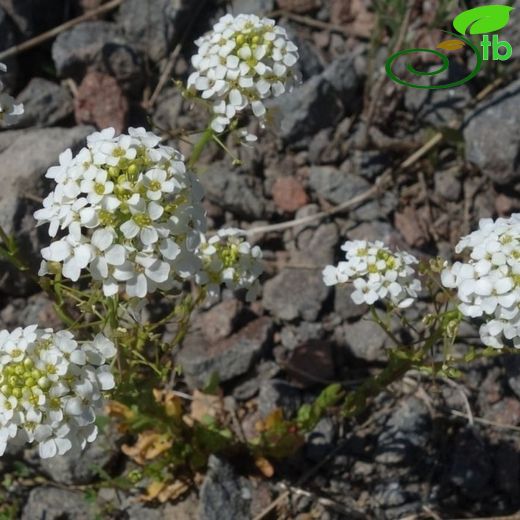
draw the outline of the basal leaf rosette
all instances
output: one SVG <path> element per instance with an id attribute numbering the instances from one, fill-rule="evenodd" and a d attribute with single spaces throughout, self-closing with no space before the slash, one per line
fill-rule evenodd
<path id="1" fill-rule="evenodd" d="M 92 341 L 79 345 L 69 331 L 54 332 L 50 329 L 39 329 L 36 324 L 25 328 L 17 328 L 12 332 L 0 331 L 0 456 L 9 444 L 22 445 L 28 443 L 37 443 L 41 458 L 47 458 L 73 450 L 80 450 L 97 437 L 97 428 L 95 424 L 96 411 L 101 406 L 103 392 L 114 388 L 114 379 L 107 361 L 115 355 L 116 350 L 112 342 L 99 333 Z"/>
<path id="2" fill-rule="evenodd" d="M 465 316 L 482 320 L 479 333 L 482 341 L 488 347 L 501 348 L 505 346 L 520 348 L 520 214 L 514 214 L 510 217 L 494 220 L 486 218 L 480 220 L 478 229 L 460 240 L 456 247 L 456 253 L 464 255 L 464 260 L 455 262 L 452 266 L 446 266 L 441 275 L 442 282 L 445 287 L 455 289 L 460 302 L 459 309 Z"/>
<path id="3" fill-rule="evenodd" d="M 83 272 L 88 272 L 93 279 L 101 283 L 105 296 L 113 296 L 123 289 L 131 297 L 142 298 L 158 289 L 169 290 L 174 284 L 194 276 L 201 266 L 201 261 L 195 253 L 200 242 L 200 237 L 205 228 L 205 216 L 201 203 L 203 191 L 197 179 L 186 170 L 182 155 L 173 148 L 159 144 L 161 138 L 141 128 L 130 128 L 129 133 L 116 136 L 113 127 L 88 136 L 87 145 L 75 157 L 69 149 L 60 155 L 59 166 L 51 167 L 45 176 L 57 182 L 54 190 L 45 198 L 42 209 L 35 212 L 39 224 L 49 223 L 49 236 L 56 240 L 41 251 L 44 259 L 39 275 L 59 272 L 67 279 L 77 281 Z"/>
<path id="4" fill-rule="evenodd" d="M 341 248 L 345 253 L 345 260 L 340 262 L 337 266 L 329 265 L 323 271 L 324 284 L 330 286 L 352 282 L 355 289 L 351 296 L 354 303 L 371 305 L 378 301 L 385 301 L 399 308 L 409 307 L 416 299 L 421 288 L 421 284 L 413 267 L 418 261 L 414 256 L 408 253 L 399 251 L 394 252 L 380 241 L 371 242 L 364 240 L 346 241 Z"/>
<path id="5" fill-rule="evenodd" d="M 216 132 L 223 132 L 235 119 L 239 113 L 249 107 L 255 116 L 263 123 L 266 115 L 265 99 L 279 96 L 292 88 L 298 76 L 295 66 L 299 58 L 297 46 L 289 39 L 284 28 L 277 26 L 274 20 L 253 15 L 239 15 L 235 17 L 229 13 L 221 18 L 211 31 L 196 41 L 198 52 L 192 58 L 192 64 L 195 70 L 188 79 L 188 87 L 200 93 L 201 97 L 213 103 L 213 119 L 210 127 Z"/>

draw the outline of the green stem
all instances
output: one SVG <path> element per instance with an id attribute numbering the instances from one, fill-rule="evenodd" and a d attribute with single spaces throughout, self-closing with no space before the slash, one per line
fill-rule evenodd
<path id="1" fill-rule="evenodd" d="M 193 169 L 200 158 L 201 155 L 207 144 L 212 141 L 214 134 L 212 127 L 208 127 L 201 135 L 199 139 L 195 144 L 193 148 L 191 156 L 188 162 L 188 168 Z"/>

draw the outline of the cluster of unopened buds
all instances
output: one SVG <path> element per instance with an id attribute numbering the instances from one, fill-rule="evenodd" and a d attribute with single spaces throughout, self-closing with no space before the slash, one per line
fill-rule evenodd
<path id="1" fill-rule="evenodd" d="M 515 214 L 508 218 L 500 218 L 495 221 L 491 219 L 482 219 L 479 224 L 479 229 L 460 240 L 456 247 L 456 253 L 466 255 L 467 259 L 463 262 L 459 261 L 444 269 L 441 276 L 444 287 L 456 289 L 460 302 L 459 309 L 463 315 L 484 321 L 480 327 L 480 336 L 483 343 L 487 346 L 498 348 L 505 346 L 520 347 L 520 214 Z"/>
<path id="2" fill-rule="evenodd" d="M 24 329 L 19 328 L 10 333 L 0 331 L 0 456 L 4 453 L 8 442 L 18 445 L 37 442 L 41 458 L 48 458 L 63 454 L 72 449 L 77 450 L 84 448 L 87 442 L 93 442 L 97 436 L 97 428 L 95 424 L 96 412 L 101 403 L 102 393 L 114 387 L 114 379 L 107 361 L 115 356 L 116 350 L 112 342 L 100 334 L 91 341 L 79 345 L 69 331 L 54 332 L 50 329 L 39 329 L 34 325 Z"/>
<path id="3" fill-rule="evenodd" d="M 15 123 L 24 111 L 23 104 L 16 104 L 14 98 L 4 91 L 4 85 L 0 79 L 0 126 L 7 126 Z M 0 63 L 0 72 L 6 72 L 7 69 L 4 63 Z"/>
<path id="4" fill-rule="evenodd" d="M 352 282 L 355 289 L 350 296 L 356 305 L 365 303 L 371 305 L 380 300 L 385 300 L 400 308 L 409 307 L 417 297 L 421 288 L 421 284 L 412 266 L 418 262 L 416 258 L 407 252 L 393 252 L 380 241 L 370 242 L 362 240 L 348 241 L 341 248 L 345 253 L 346 260 L 339 262 L 337 266 L 328 265 L 323 271 L 323 278 L 326 285 L 330 286 Z"/>
<path id="5" fill-rule="evenodd" d="M 249 107 L 254 115 L 263 123 L 266 115 L 265 99 L 279 96 L 291 89 L 298 77 L 295 66 L 298 60 L 298 48 L 289 38 L 284 28 L 276 25 L 274 20 L 251 15 L 239 15 L 235 17 L 228 14 L 221 18 L 211 31 L 196 41 L 198 52 L 191 60 L 195 70 L 188 79 L 188 87 L 200 92 L 202 98 L 212 102 L 213 118 L 210 126 L 217 133 L 223 132 L 235 119 L 240 112 Z"/>

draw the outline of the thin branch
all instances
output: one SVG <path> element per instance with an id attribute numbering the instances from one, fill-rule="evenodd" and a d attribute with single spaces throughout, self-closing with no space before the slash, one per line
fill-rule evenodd
<path id="1" fill-rule="evenodd" d="M 112 1 L 80 16 L 66 22 L 56 27 L 37 36 L 18 45 L 13 46 L 2 52 L 0 52 L 0 60 L 22 53 L 50 39 L 82 22 L 98 16 L 114 9 L 122 4 L 123 0 L 112 0 Z"/>

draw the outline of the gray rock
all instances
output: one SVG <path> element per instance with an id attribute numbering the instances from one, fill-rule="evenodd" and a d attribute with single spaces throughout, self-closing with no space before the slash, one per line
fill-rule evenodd
<path id="1" fill-rule="evenodd" d="M 231 212 L 237 216 L 249 220 L 253 220 L 262 218 L 265 207 L 265 203 L 262 193 L 262 184 L 258 178 L 252 176 L 232 168 L 227 160 L 219 162 L 212 163 L 205 174 L 201 176 L 201 182 L 205 190 L 207 199 L 222 208 Z"/>
<path id="2" fill-rule="evenodd" d="M 378 361 L 383 361 L 387 359 L 385 348 L 387 341 L 387 336 L 383 330 L 375 323 L 367 319 L 362 319 L 353 323 L 344 325 L 338 331 L 338 337 L 342 339 L 342 343 L 347 345 L 348 351 L 355 357 L 369 362 Z"/>
<path id="3" fill-rule="evenodd" d="M 321 75 L 312 77 L 301 86 L 273 101 L 269 105 L 277 108 L 281 114 L 281 130 L 280 134 L 283 140 L 288 143 L 300 142 L 304 143 L 321 129 L 336 125 L 344 116 L 353 112 L 359 101 L 358 91 L 361 83 L 361 78 L 356 70 L 353 57 L 341 57 L 324 70 Z"/>
<path id="4" fill-rule="evenodd" d="M 309 321 L 315 321 L 329 292 L 329 288 L 325 286 L 322 279 L 321 270 L 290 268 L 286 268 L 273 278 L 267 281 L 264 286 L 263 306 L 279 319 L 290 321 L 300 317 Z"/>
<path id="5" fill-rule="evenodd" d="M 335 287 L 334 310 L 341 318 L 349 320 L 349 319 L 361 317 L 368 311 L 368 305 L 358 305 L 353 302 L 351 296 L 351 295 L 355 290 L 351 283 L 346 285 L 339 285 Z"/>
<path id="6" fill-rule="evenodd" d="M 471 94 L 469 89 L 466 85 L 462 85 L 451 89 L 442 89 L 434 90 L 428 89 L 406 88 L 404 101 L 406 109 L 412 113 L 417 121 L 424 122 L 436 127 L 441 127 L 446 126 L 461 115 L 468 102 L 471 98 Z M 423 78 L 429 84 L 438 84 L 456 81 L 456 78 L 463 77 L 468 73 L 460 67 L 455 66 L 450 67 L 450 75 L 442 74 L 440 78 L 435 77 Z"/>
<path id="7" fill-rule="evenodd" d="M 260 16 L 262 16 L 274 10 L 275 4 L 274 0 L 233 0 L 232 5 L 233 13 L 238 14 L 254 14 Z"/>
<path id="8" fill-rule="evenodd" d="M 41 486 L 33 489 L 30 493 L 26 504 L 23 509 L 21 520 L 90 520 L 95 517 L 95 509 L 86 501 L 82 492 L 69 490 L 48 486 Z"/>
<path id="9" fill-rule="evenodd" d="M 90 21 L 82 23 L 59 35 L 52 46 L 52 55 L 58 75 L 62 77 L 72 77 L 78 80 L 82 79 L 88 69 L 109 74 L 117 79 L 123 89 L 132 93 L 138 90 L 143 83 L 143 61 L 141 52 L 134 47 L 127 41 L 120 28 L 115 23 L 104 21 Z"/>
<path id="10" fill-rule="evenodd" d="M 22 257 L 28 260 L 36 271 L 41 260 L 40 250 L 50 241 L 46 233 L 46 226 L 36 228 L 33 213 L 42 205 L 26 197 L 30 195 L 43 198 L 49 191 L 49 184 L 44 175 L 49 167 L 58 163 L 59 154 L 68 148 L 75 150 L 83 144 L 87 135 L 93 131 L 92 127 L 80 126 L 71 129 L 57 128 L 30 130 L 13 130 L 0 133 L 0 160 L 3 170 L 3 181 L 0 196 L 0 224 L 7 233 L 16 237 Z M 33 284 L 18 272 L 5 263 L 0 262 L 0 271 L 7 271 L 9 276 L 0 278 L 0 291 L 15 295 L 25 295 L 32 290 Z"/>
<path id="11" fill-rule="evenodd" d="M 320 267 L 332 263 L 334 259 L 336 248 L 338 244 L 339 236 L 337 227 L 335 223 L 321 224 L 317 229 L 307 229 L 299 233 L 297 241 L 298 246 L 298 250 L 291 254 L 293 261 L 297 264 Z"/>
<path id="12" fill-rule="evenodd" d="M 283 380 L 279 379 L 266 380 L 261 383 L 258 401 L 258 410 L 261 416 L 265 418 L 277 408 L 281 408 L 284 412 L 284 417 L 287 418 L 294 416 L 301 404 L 302 397 L 299 389 Z"/>
<path id="13" fill-rule="evenodd" d="M 455 202 L 459 200 L 462 192 L 462 184 L 460 180 L 457 176 L 457 171 L 454 169 L 447 170 L 435 173 L 434 178 L 435 191 L 446 200 Z"/>
<path id="14" fill-rule="evenodd" d="M 17 27 L 25 40 L 38 35 L 47 30 L 55 27 L 66 21 L 66 14 L 71 11 L 67 9 L 67 0 L 53 0 L 51 4 L 46 0 L 0 0 L 0 6 L 6 11 Z"/>
<path id="15" fill-rule="evenodd" d="M 379 463 L 389 465 L 396 465 L 404 462 L 420 464 L 425 458 L 425 450 L 429 441 L 431 429 L 431 419 L 429 411 L 424 402 L 414 397 L 407 397 L 400 402 L 398 407 L 391 415 L 386 423 L 382 432 L 378 437 L 375 460 Z"/>
<path id="16" fill-rule="evenodd" d="M 376 240 L 381 240 L 388 244 L 390 239 L 396 232 L 388 222 L 375 221 L 370 223 L 366 222 L 361 224 L 348 232 L 348 238 L 351 240 L 367 240 L 371 241 Z"/>
<path id="17" fill-rule="evenodd" d="M 55 125 L 72 115 L 74 110 L 72 97 L 67 88 L 42 78 L 33 78 L 21 93 L 17 97 L 17 102 L 24 104 L 24 113 L 17 122 L 16 127 L 27 127 L 31 126 L 42 127 Z"/>
<path id="18" fill-rule="evenodd" d="M 317 51 L 316 47 L 294 30 L 294 26 L 281 24 L 286 28 L 289 38 L 298 46 L 299 59 L 296 65 L 299 69 L 302 81 L 306 81 L 309 79 L 322 73 L 324 69 L 324 63 L 323 59 Z"/>
<path id="19" fill-rule="evenodd" d="M 249 482 L 244 478 L 237 475 L 233 467 L 227 462 L 213 455 L 209 457 L 208 467 L 208 471 L 202 485 L 200 493 L 199 520 L 221 520 L 227 518 L 235 520 L 247 520 L 252 517 L 250 512 L 252 496 L 252 491 Z"/>
<path id="20" fill-rule="evenodd" d="M 344 172 L 331 166 L 311 166 L 310 172 L 309 184 L 317 193 L 334 204 L 340 204 L 367 190 L 371 187 L 370 183 L 361 177 Z"/>
<path id="21" fill-rule="evenodd" d="M 269 342 L 271 336 L 272 322 L 268 317 L 262 317 L 250 323 L 228 338 L 209 344 L 207 339 L 201 334 L 196 333 L 188 335 L 177 358 L 177 362 L 182 366 L 188 384 L 192 387 L 203 387 L 214 373 L 218 375 L 220 381 L 224 382 L 246 373 L 253 365 Z"/>
<path id="22" fill-rule="evenodd" d="M 165 511 L 161 508 L 152 508 L 139 504 L 132 504 L 126 511 L 127 516 L 129 520 L 164 520 L 165 516 Z"/>
<path id="23" fill-rule="evenodd" d="M 520 79 L 493 94 L 490 98 L 483 101 L 469 114 L 465 121 L 464 136 L 466 147 L 466 159 L 479 167 L 483 174 L 498 184 L 504 184 L 520 179 L 520 163 L 518 159 L 520 150 Z"/>
<path id="24" fill-rule="evenodd" d="M 167 56 L 173 43 L 177 26 L 182 23 L 185 12 L 185 7 L 192 3 L 185 0 L 155 0 L 151 2 L 145 2 L 141 0 L 126 0 L 120 8 L 116 18 L 129 42 L 137 46 L 142 50 L 154 61 L 158 61 Z"/>
<path id="25" fill-rule="evenodd" d="M 103 21 L 91 21 L 82 23 L 59 35 L 54 42 L 52 48 L 52 56 L 55 64 L 57 75 L 66 77 L 70 76 L 79 78 L 83 76 L 88 66 L 94 63 L 102 60 L 102 51 L 105 46 L 116 41 L 123 43 L 122 34 L 118 26 L 114 23 Z"/>

